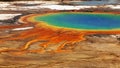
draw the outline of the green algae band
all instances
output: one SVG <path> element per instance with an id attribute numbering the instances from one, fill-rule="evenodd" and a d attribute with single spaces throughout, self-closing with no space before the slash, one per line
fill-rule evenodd
<path id="1" fill-rule="evenodd" d="M 88 13 L 55 13 L 51 14 L 48 14 L 40 16 L 35 17 L 35 20 L 40 22 L 41 21 L 46 23 L 50 25 L 64 28 L 71 28 L 85 30 L 112 30 L 116 29 L 119 30 L 120 28 L 120 15 L 118 14 L 101 14 L 103 13 L 99 14 L 101 13 L 96 14 Z"/>

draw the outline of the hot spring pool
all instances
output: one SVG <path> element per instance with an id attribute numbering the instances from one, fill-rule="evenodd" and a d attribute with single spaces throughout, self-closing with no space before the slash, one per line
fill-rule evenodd
<path id="1" fill-rule="evenodd" d="M 4 44 L 4 42 L 11 41 L 15 41 L 19 40 L 24 41 L 26 40 L 26 42 L 24 42 L 22 46 L 18 45 L 20 47 L 18 48 L 4 48 L 0 50 L 0 53 L 7 53 L 11 55 L 23 55 L 31 53 L 40 54 L 47 53 L 48 51 L 48 54 L 53 53 L 55 53 L 54 54 L 63 52 L 63 53 L 67 51 L 71 52 L 73 51 L 74 53 L 74 49 L 73 48 L 77 45 L 75 44 L 85 40 L 86 42 L 87 40 L 85 36 L 87 35 L 96 34 L 120 34 L 120 15 L 116 13 L 117 14 L 95 13 L 86 13 L 72 12 L 68 12 L 62 13 L 58 12 L 56 13 L 36 14 L 32 14 L 24 16 L 21 17 L 18 21 L 23 24 L 19 25 L 14 25 L 0 26 L 0 29 L 4 29 L 5 30 L 9 29 L 12 30 L 13 33 L 8 34 L 6 35 L 0 36 L 0 44 Z M 27 26 L 33 27 L 34 25 L 34 28 L 27 30 L 13 30 L 16 29 L 20 29 L 26 27 Z M 30 49 L 33 45 L 31 44 L 36 44 L 36 43 L 40 46 L 39 47 L 37 46 L 38 47 L 34 49 Z M 80 29 L 78 30 L 72 30 L 74 29 Z M 17 33 L 15 32 L 19 32 L 19 34 Z M 77 46 L 79 46 L 78 43 Z M 71 29 L 68 29 L 69 28 Z M 41 43 L 38 43 L 39 42 Z"/>
<path id="2" fill-rule="evenodd" d="M 71 28 L 85 30 L 107 30 L 120 29 L 120 15 L 112 14 L 101 14 L 97 13 L 99 14 L 85 13 L 55 13 L 51 14 L 48 14 L 40 16 L 36 16 L 34 19 L 39 22 L 43 22 L 48 24 L 54 26 L 65 28 Z"/>

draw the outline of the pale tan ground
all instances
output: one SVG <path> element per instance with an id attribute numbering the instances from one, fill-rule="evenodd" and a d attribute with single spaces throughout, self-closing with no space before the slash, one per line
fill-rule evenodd
<path id="1" fill-rule="evenodd" d="M 1 53 L 0 56 L 0 68 L 120 68 L 120 46 L 119 35 L 89 35 L 84 37 L 86 37 L 86 40 L 84 41 L 79 42 L 74 44 L 73 45 L 69 44 L 65 46 L 65 49 L 69 49 L 73 50 L 70 52 L 54 53 L 48 52 L 52 50 L 52 49 L 56 49 L 59 45 L 50 45 L 50 46 L 46 48 L 46 52 L 42 54 L 33 53 L 29 53 L 22 55 L 17 55 L 19 56 L 8 54 L 10 53 L 5 52 Z M 5 48 L 15 48 L 19 47 L 19 46 L 24 44 L 27 41 L 23 40 L 25 41 L 7 41 L 1 44 L 0 45 L 0 49 Z M 38 48 L 38 44 L 42 43 L 40 42 L 39 42 L 32 44 L 32 46 L 28 49 L 36 49 Z M 3 31 L 1 31 L 1 36 L 2 34 L 6 35 L 10 33 L 6 33 Z M 69 46 L 74 46 L 73 48 L 69 48 Z"/>

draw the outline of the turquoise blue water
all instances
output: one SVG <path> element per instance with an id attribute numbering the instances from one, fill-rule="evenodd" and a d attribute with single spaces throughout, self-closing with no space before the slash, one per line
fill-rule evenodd
<path id="1" fill-rule="evenodd" d="M 109 30 L 118 28 L 119 30 L 120 26 L 120 15 L 110 14 L 98 14 L 82 13 L 59 13 L 55 14 L 57 13 L 53 14 L 55 13 L 47 15 L 35 17 L 35 20 L 38 21 L 42 21 L 50 25 L 61 27 L 66 28 L 73 28 L 77 29 L 90 30 Z"/>
<path id="2" fill-rule="evenodd" d="M 107 1 L 83 1 L 81 2 L 70 2 L 71 4 L 78 5 L 88 5 L 89 6 L 100 5 L 111 4 Z"/>

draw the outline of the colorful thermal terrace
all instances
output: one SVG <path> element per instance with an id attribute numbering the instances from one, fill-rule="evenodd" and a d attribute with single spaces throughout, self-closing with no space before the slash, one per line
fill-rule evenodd
<path id="1" fill-rule="evenodd" d="M 56 12 L 58 13 L 54 13 L 38 14 L 32 14 L 24 16 L 19 19 L 20 22 L 24 24 L 31 24 L 31 22 L 34 26 L 34 28 L 23 32 L 19 34 L 14 34 L 11 36 L 2 37 L 1 40 L 3 42 L 9 40 L 28 40 L 25 45 L 20 46 L 19 48 L 13 49 L 5 49 L 0 51 L 1 52 L 12 52 L 14 54 L 20 54 L 32 52 L 37 53 L 46 52 L 46 50 L 45 50 L 48 46 L 52 44 L 52 45 L 61 44 L 61 46 L 58 46 L 58 48 L 54 50 L 50 50 L 54 52 L 59 52 L 64 51 L 64 48 L 66 44 L 70 44 L 74 46 L 74 43 L 79 42 L 83 40 L 85 40 L 85 35 L 94 34 L 120 34 L 120 16 L 119 14 L 111 13 L 94 13 L 70 12 Z M 42 43 L 38 46 L 43 47 L 33 50 L 29 50 L 30 46 L 32 46 L 33 43 L 39 42 L 40 41 L 46 41 L 44 42 L 40 42 Z M 7 26 L 7 28 L 16 28 L 18 27 L 9 26 L 9 27 Z M 6 27 L 0 27 L 1 29 L 6 28 Z M 62 41 L 62 45 L 61 43 Z"/>

